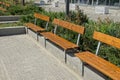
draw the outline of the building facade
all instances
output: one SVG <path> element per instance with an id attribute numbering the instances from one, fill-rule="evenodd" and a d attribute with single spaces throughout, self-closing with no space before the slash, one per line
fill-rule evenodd
<path id="1" fill-rule="evenodd" d="M 116 6 L 120 6 L 120 0 L 70 0 L 70 3 L 85 4 L 90 5 L 103 5 Z"/>

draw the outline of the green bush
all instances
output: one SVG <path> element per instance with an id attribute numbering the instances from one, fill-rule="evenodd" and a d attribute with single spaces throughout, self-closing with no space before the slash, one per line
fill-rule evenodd
<path id="1" fill-rule="evenodd" d="M 4 12 L 0 10 L 0 16 L 9 15 L 11 14 L 8 12 Z"/>
<path id="2" fill-rule="evenodd" d="M 42 10 L 42 8 L 40 8 L 34 5 L 29 5 L 23 6 L 18 4 L 18 5 L 9 6 L 11 7 L 8 9 L 8 13 L 9 11 L 11 15 L 22 15 L 33 14 L 34 12 L 38 12 Z"/>
<path id="3" fill-rule="evenodd" d="M 8 13 L 9 11 L 11 15 L 21 15 L 23 13 L 24 9 L 24 7 L 20 5 L 15 5 L 11 6 L 8 10 Z"/>

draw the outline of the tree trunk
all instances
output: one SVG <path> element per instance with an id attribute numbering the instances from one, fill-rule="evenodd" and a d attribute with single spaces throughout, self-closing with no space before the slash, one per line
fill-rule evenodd
<path id="1" fill-rule="evenodd" d="M 98 5 L 99 1 L 100 0 L 97 0 L 96 5 Z"/>
<path id="2" fill-rule="evenodd" d="M 92 0 L 92 5 L 94 5 L 94 0 Z"/>
<path id="3" fill-rule="evenodd" d="M 66 0 L 66 14 L 68 17 L 69 13 L 69 0 Z"/>
<path id="4" fill-rule="evenodd" d="M 22 5 L 25 6 L 25 0 L 22 0 Z"/>
<path id="5" fill-rule="evenodd" d="M 120 0 L 119 1 L 119 8 L 120 6 Z"/>

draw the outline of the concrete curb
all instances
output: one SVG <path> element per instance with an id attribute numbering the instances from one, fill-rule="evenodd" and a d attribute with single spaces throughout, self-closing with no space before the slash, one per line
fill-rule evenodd
<path id="1" fill-rule="evenodd" d="M 0 16 L 0 23 L 9 23 L 14 22 L 18 22 L 20 18 L 20 16 Z"/>
<path id="2" fill-rule="evenodd" d="M 17 26 L 19 27 L 15 26 L 17 27 L 12 27 L 0 28 L 0 36 L 5 36 L 12 35 L 25 34 L 26 33 L 25 28 L 24 26 Z"/>

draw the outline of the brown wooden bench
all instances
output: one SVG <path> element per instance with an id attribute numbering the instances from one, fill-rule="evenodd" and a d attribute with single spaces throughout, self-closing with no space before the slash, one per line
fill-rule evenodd
<path id="1" fill-rule="evenodd" d="M 6 8 L 7 7 L 10 7 L 10 4 L 9 3 L 5 3 Z"/>
<path id="2" fill-rule="evenodd" d="M 1 0 L 0 2 L 0 6 L 2 4 Z"/>
<path id="3" fill-rule="evenodd" d="M 7 10 L 8 7 L 9 9 L 10 5 L 10 4 L 4 2 L 0 2 L 1 7 L 0 8 L 1 11 L 6 12 Z"/>
<path id="4" fill-rule="evenodd" d="M 1 5 L 5 7 L 10 7 L 10 4 L 5 2 L 0 2 L 0 6 Z"/>
<path id="5" fill-rule="evenodd" d="M 44 30 L 47 29 L 49 21 L 49 17 L 38 13 L 34 13 L 35 20 L 34 24 L 32 23 L 26 23 L 25 25 L 26 27 L 31 29 L 36 32 L 42 31 L 46 31 Z M 41 27 L 36 25 L 37 18 L 38 19 L 39 19 L 47 22 L 45 28 L 45 29 Z"/>
<path id="6" fill-rule="evenodd" d="M 2 5 L 7 6 L 5 7 L 10 7 L 10 4 L 3 2 L 2 1 Z"/>
<path id="7" fill-rule="evenodd" d="M 7 10 L 1 7 L 0 6 L 0 10 L 4 12 L 8 11 Z"/>
<path id="8" fill-rule="evenodd" d="M 65 63 L 66 61 L 66 51 L 70 49 L 75 49 L 79 47 L 78 45 L 79 43 L 80 38 L 80 34 L 84 34 L 84 27 L 73 24 L 66 21 L 65 21 L 58 19 L 54 19 L 53 22 L 54 25 L 55 23 L 54 33 L 50 32 L 46 32 L 40 33 L 42 35 L 46 38 L 54 43 L 64 49 L 65 57 Z M 71 30 L 78 33 L 78 36 L 77 43 L 75 44 L 61 37 L 56 34 L 55 35 L 58 26 Z"/>
<path id="9" fill-rule="evenodd" d="M 84 62 L 88 64 L 105 75 L 109 77 L 114 80 L 120 80 L 120 68 L 113 64 L 109 62 L 98 56 L 97 55 L 100 47 L 100 43 L 102 42 L 115 47 L 118 48 L 120 48 L 120 39 L 107 35 L 100 32 L 95 31 L 93 37 L 95 39 L 99 41 L 96 52 L 96 54 L 94 54 L 90 52 L 89 51 L 76 53 L 75 55 Z"/>

